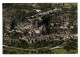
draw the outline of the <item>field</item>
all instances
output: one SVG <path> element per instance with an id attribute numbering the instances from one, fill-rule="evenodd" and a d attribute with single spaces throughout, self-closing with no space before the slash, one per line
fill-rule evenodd
<path id="1" fill-rule="evenodd" d="M 75 54 L 73 53 L 77 54 L 78 52 L 78 50 L 73 50 L 67 51 L 63 49 L 54 49 L 56 50 L 51 50 L 52 53 L 59 54 Z"/>
<path id="2" fill-rule="evenodd" d="M 52 54 L 77 54 L 78 52 L 78 50 L 73 50 L 67 51 L 63 49 L 55 49 L 47 51 L 45 48 L 44 52 L 40 52 L 40 50 L 33 51 L 29 50 L 24 50 L 11 48 L 3 48 L 3 54 L 47 54 L 45 53 Z"/>

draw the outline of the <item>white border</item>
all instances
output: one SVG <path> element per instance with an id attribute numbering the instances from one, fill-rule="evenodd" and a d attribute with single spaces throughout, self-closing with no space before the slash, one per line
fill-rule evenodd
<path id="1" fill-rule="evenodd" d="M 23 57 L 29 57 L 27 56 L 34 57 L 39 57 L 37 56 L 41 57 L 43 56 L 46 57 L 52 57 L 53 56 L 58 57 L 62 56 L 60 57 L 80 57 L 80 29 L 79 31 L 80 25 L 79 27 L 80 23 L 80 15 L 79 17 L 80 13 L 80 9 L 79 8 L 80 8 L 80 4 L 79 0 L 2 0 L 0 3 L 0 14 L 1 12 L 0 17 L 0 27 L 1 25 L 0 30 L 0 57 L 15 57 L 13 56 L 17 57 L 17 56 L 21 57 L 25 56 Z M 15 54 L 11 55 L 6 55 L 2 54 L 2 3 L 72 3 L 70 2 L 74 3 L 78 3 L 78 50 L 78 54 L 40 54 L 42 55 L 38 54 L 21 54 L 17 55 L 19 54 L 13 55 Z"/>

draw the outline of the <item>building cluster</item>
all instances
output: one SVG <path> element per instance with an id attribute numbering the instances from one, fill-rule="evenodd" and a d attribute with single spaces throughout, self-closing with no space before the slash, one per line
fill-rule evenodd
<path id="1" fill-rule="evenodd" d="M 47 29 L 43 22 L 42 16 L 43 17 L 45 15 L 53 13 L 62 12 L 63 11 L 62 8 L 56 8 L 58 7 L 54 8 L 55 9 L 51 10 L 45 12 L 41 12 L 41 10 L 37 9 L 33 9 L 33 10 L 38 12 L 39 13 L 33 16 L 29 17 L 28 18 L 29 23 L 28 21 L 27 23 L 23 22 L 17 23 L 17 26 L 15 26 L 15 30 L 9 31 L 10 33 L 14 32 L 14 31 L 22 34 L 22 37 L 19 37 L 19 39 L 21 39 L 31 43 L 39 40 L 41 41 L 42 40 L 50 41 L 53 40 L 62 40 L 60 39 L 64 40 L 68 38 L 77 38 L 77 35 L 75 34 L 71 34 L 69 29 L 74 28 L 75 25 L 77 25 L 77 22 L 76 21 L 72 22 L 74 21 L 70 21 L 70 17 L 72 16 L 68 13 L 67 14 L 65 13 L 62 15 L 61 15 L 54 17 L 55 19 L 60 20 L 58 22 L 54 20 L 52 20 L 56 22 L 51 22 L 50 25 L 51 25 L 50 29 L 53 30 L 53 33 L 52 33 L 48 35 L 46 33 L 47 30 L 45 29 Z M 26 34 L 27 35 L 23 35 L 23 34 L 25 31 L 27 31 Z"/>

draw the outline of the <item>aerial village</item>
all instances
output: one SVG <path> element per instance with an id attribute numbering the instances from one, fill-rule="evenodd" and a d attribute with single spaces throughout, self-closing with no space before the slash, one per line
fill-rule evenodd
<path id="1" fill-rule="evenodd" d="M 17 9 L 12 10 L 14 9 L 9 10 L 12 12 L 7 13 L 5 12 L 9 9 L 10 9 L 8 5 L 8 8 L 3 8 L 3 40 L 6 40 L 10 42 L 13 41 L 18 40 L 20 40 L 18 39 L 23 40 L 29 43 L 33 43 L 37 41 L 43 41 L 43 40 L 47 41 L 51 41 L 55 40 L 53 41 L 57 40 L 55 41 L 61 40 L 66 41 L 66 39 L 72 39 L 70 38 L 76 39 L 78 38 L 77 29 L 77 6 L 73 4 L 69 3 L 65 4 L 67 3 L 54 3 L 52 7 L 48 9 L 46 8 L 41 8 L 40 10 L 40 7 L 38 3 L 33 3 L 28 5 L 33 8 L 29 9 L 34 12 L 30 13 L 30 11 L 29 10 L 23 9 L 25 10 L 20 10 L 26 12 L 25 14 L 22 13 L 23 14 L 21 15 L 25 17 L 24 18 L 23 17 L 19 16 L 17 16 L 23 18 L 22 20 L 21 18 L 20 21 L 16 19 L 18 18 L 16 16 L 20 14 L 20 13 L 13 14 L 16 10 L 19 10 Z M 28 11 L 29 11 L 28 15 L 29 16 L 24 16 Z M 18 4 L 22 6 L 25 4 Z M 5 5 L 2 6 L 5 7 Z M 25 19 L 24 21 L 23 19 Z M 12 14 L 12 17 L 11 15 Z"/>

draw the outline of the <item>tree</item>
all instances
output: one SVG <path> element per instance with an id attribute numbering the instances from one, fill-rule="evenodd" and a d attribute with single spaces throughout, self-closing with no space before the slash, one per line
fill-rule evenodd
<path id="1" fill-rule="evenodd" d="M 17 10 L 15 14 L 16 15 L 14 15 L 17 20 L 17 21 L 21 21 L 21 22 L 25 20 L 26 14 L 26 12 L 25 11 Z"/>
<path id="2" fill-rule="evenodd" d="M 64 49 L 67 49 L 65 50 L 70 51 L 71 49 L 75 50 L 73 49 L 77 49 L 77 42 L 76 42 L 72 39 L 67 39 L 63 44 Z"/>
<path id="3" fill-rule="evenodd" d="M 11 23 L 11 30 L 14 29 L 15 25 L 15 21 L 13 20 Z"/>
<path id="4" fill-rule="evenodd" d="M 38 53 L 42 54 L 46 54 L 46 53 L 50 54 L 52 52 L 48 49 L 40 49 L 39 48 Z"/>

